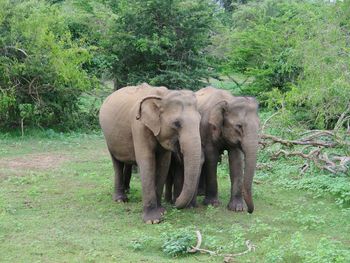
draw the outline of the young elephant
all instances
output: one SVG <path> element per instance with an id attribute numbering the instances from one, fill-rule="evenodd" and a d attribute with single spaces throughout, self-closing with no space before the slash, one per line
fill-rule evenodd
<path id="1" fill-rule="evenodd" d="M 218 196 L 217 177 L 217 165 L 224 150 L 227 150 L 229 154 L 229 160 L 231 184 L 231 198 L 227 209 L 234 211 L 243 211 L 243 204 L 242 193 L 250 214 L 254 209 L 252 197 L 252 182 L 255 171 L 258 140 L 259 119 L 257 113 L 258 105 L 254 98 L 244 97 L 234 97 L 227 91 L 216 89 L 211 87 L 207 87 L 195 93 L 198 101 L 198 108 L 202 117 L 200 125 L 201 138 L 205 160 L 202 169 L 199 188 L 198 192 L 204 192 L 205 196 L 204 203 L 213 205 L 215 206 L 219 204 Z M 183 176 L 181 172 L 181 161 L 177 158 L 172 158 L 172 171 L 169 173 L 165 195 L 166 200 L 171 202 L 181 191 Z"/>
<path id="2" fill-rule="evenodd" d="M 184 208 L 191 201 L 195 193 L 199 178 L 200 172 L 201 146 L 199 130 L 200 116 L 197 109 L 197 103 L 194 93 L 190 91 L 171 91 L 163 87 L 152 87 L 146 84 L 140 86 L 126 87 L 112 93 L 104 102 L 100 110 L 100 122 L 112 160 L 115 172 L 114 201 L 127 201 L 125 190 L 126 183 L 124 176 L 128 177 L 130 173 L 130 165 L 136 163 L 139 168 L 142 183 L 143 219 L 146 223 L 159 223 L 165 210 L 161 205 L 161 196 L 164 184 L 169 167 L 171 152 L 182 153 L 185 166 L 183 190 L 175 202 L 176 208 Z"/>

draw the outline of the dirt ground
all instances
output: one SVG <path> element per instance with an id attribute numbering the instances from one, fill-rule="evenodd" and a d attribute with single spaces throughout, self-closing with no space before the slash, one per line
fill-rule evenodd
<path id="1" fill-rule="evenodd" d="M 47 170 L 59 167 L 62 163 L 71 159 L 67 156 L 62 154 L 51 153 L 29 154 L 19 157 L 8 158 L 4 158 L 0 159 L 0 169 L 10 170 L 9 171 L 11 175 L 22 175 L 29 170 L 37 171 L 38 170 Z M 10 175 L 4 171 L 0 171 L 0 177 L 4 177 Z"/>

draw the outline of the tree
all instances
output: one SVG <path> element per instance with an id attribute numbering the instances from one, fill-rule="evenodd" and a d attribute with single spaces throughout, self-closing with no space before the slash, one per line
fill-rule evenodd
<path id="1" fill-rule="evenodd" d="M 340 2 L 331 4 L 320 1 L 293 1 L 266 0 L 242 5 L 233 12 L 230 36 L 225 43 L 227 52 L 221 68 L 221 74 L 231 76 L 242 75 L 249 79 L 242 88 L 241 92 L 246 95 L 253 95 L 258 97 L 261 105 L 286 110 L 289 114 L 290 119 L 306 123 L 311 128 L 333 128 L 339 117 L 347 109 L 350 94 L 349 65 L 349 55 L 347 51 L 349 47 L 349 1 Z"/>
<path id="2" fill-rule="evenodd" d="M 212 1 L 166 0 L 135 0 L 131 1 L 121 0 L 115 10 L 117 17 L 110 33 L 109 40 L 106 46 L 107 52 L 112 54 L 113 63 L 112 70 L 117 88 L 142 82 L 147 82 L 153 85 L 164 85 L 173 89 L 185 88 L 196 89 L 204 85 L 204 80 L 215 74 L 210 63 L 210 57 L 206 48 L 211 44 L 211 35 L 215 29 L 216 24 L 215 11 L 216 6 Z"/>
<path id="3" fill-rule="evenodd" d="M 67 24 L 59 7 L 39 0 L 23 1 L 15 1 L 5 0 L 0 2 L 0 128 L 6 127 L 19 126 L 22 121 L 35 125 L 45 127 L 60 127 L 65 129 L 75 127 L 82 117 L 79 111 L 79 95 L 97 86 L 97 82 L 93 76 L 89 76 L 83 68 L 84 64 L 88 64 L 90 59 L 89 47 L 84 45 L 84 41 L 74 41 Z"/>

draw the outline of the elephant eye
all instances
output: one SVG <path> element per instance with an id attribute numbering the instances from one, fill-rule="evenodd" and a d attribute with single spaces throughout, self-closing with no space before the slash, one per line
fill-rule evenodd
<path id="1" fill-rule="evenodd" d="M 234 127 L 234 128 L 236 131 L 237 132 L 241 135 L 243 134 L 243 126 L 240 124 L 236 124 Z"/>
<path id="2" fill-rule="evenodd" d="M 181 122 L 178 120 L 177 120 L 173 122 L 174 127 L 177 128 L 181 128 Z"/>

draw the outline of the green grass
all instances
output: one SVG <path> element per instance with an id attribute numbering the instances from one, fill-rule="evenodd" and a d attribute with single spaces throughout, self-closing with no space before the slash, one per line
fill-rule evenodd
<path id="1" fill-rule="evenodd" d="M 146 225 L 141 220 L 141 186 L 139 176 L 133 176 L 129 203 L 123 204 L 114 203 L 111 198 L 113 170 L 102 135 L 52 134 L 19 138 L 2 135 L 0 142 L 0 262 L 7 262 L 202 262 L 222 262 L 224 258 L 200 254 L 179 256 L 174 258 L 163 252 L 162 247 L 168 238 L 180 232 L 195 237 L 195 230 L 200 230 L 203 236 L 202 247 L 224 253 L 237 253 L 245 250 L 245 241 L 250 240 L 256 247 L 256 251 L 236 258 L 235 262 L 350 262 L 350 209 L 336 203 L 337 197 L 326 192 L 323 194 L 312 189 L 291 186 L 284 181 L 291 182 L 297 171 L 293 160 L 282 160 L 272 171 L 264 170 L 258 171 L 254 188 L 254 195 L 256 210 L 253 214 L 229 212 L 226 207 L 229 197 L 229 182 L 226 165 L 219 167 L 220 198 L 223 204 L 217 208 L 201 206 L 195 209 L 178 210 L 167 204 L 168 212 L 160 225 Z M 63 156 L 60 162 L 53 164 L 46 169 L 37 169 L 33 167 L 8 167 L 4 162 L 30 160 L 36 156 Z"/>

